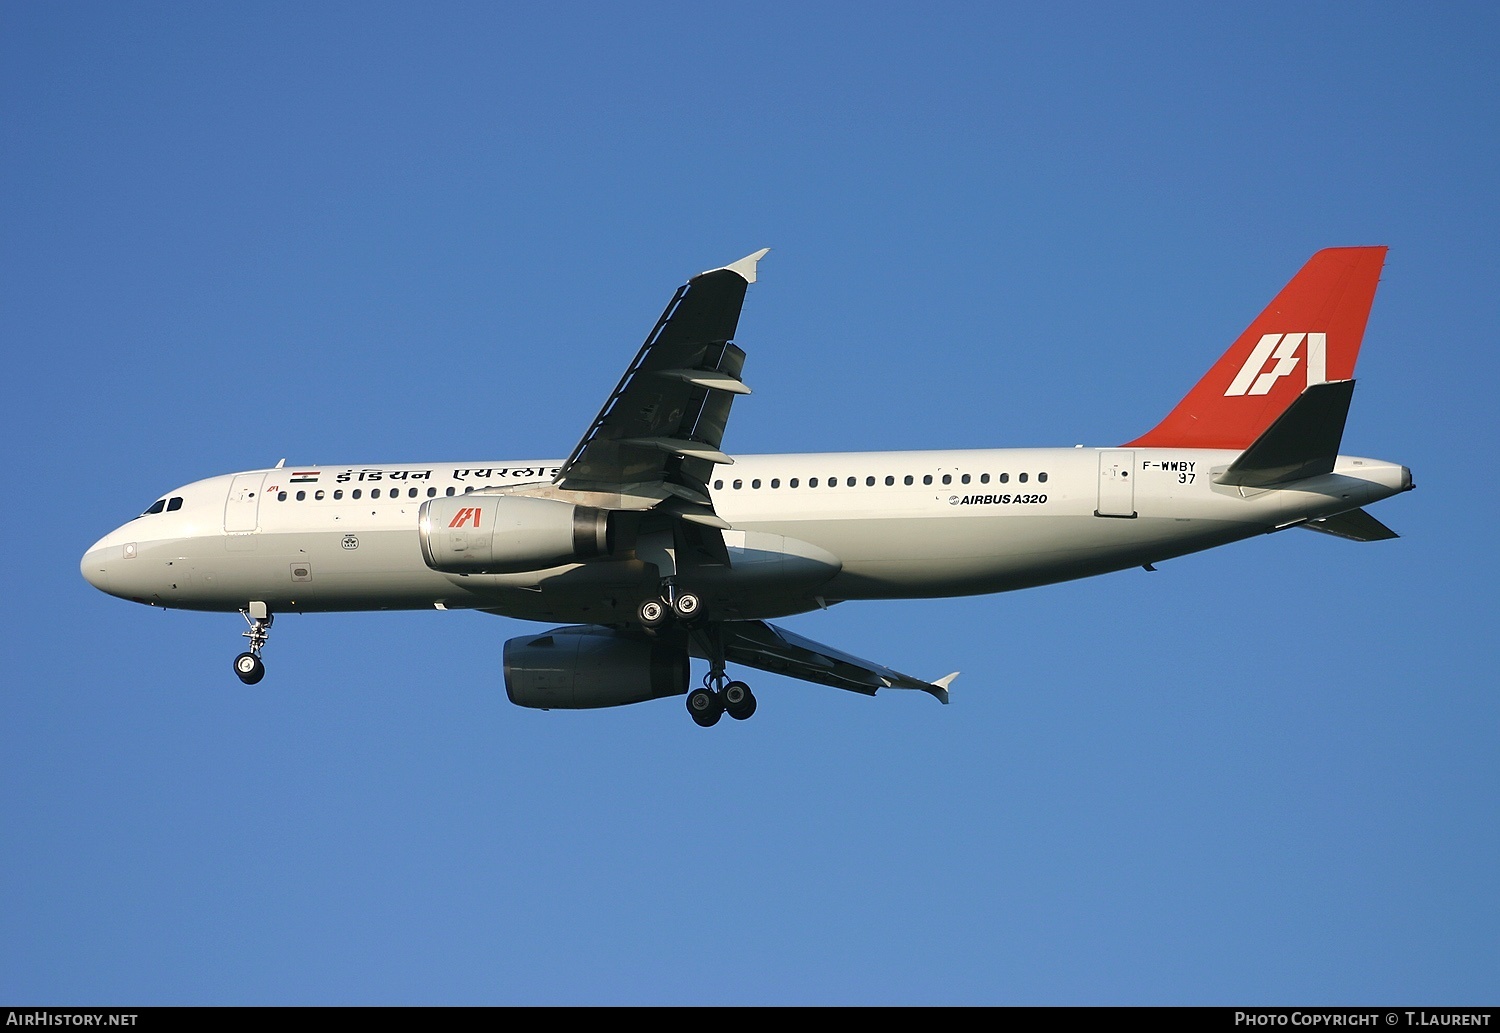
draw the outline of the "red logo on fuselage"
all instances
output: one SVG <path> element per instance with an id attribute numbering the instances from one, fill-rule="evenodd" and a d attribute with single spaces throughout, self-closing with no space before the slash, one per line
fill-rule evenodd
<path id="1" fill-rule="evenodd" d="M 479 529 L 481 509 L 477 507 L 466 507 L 459 510 L 448 526 L 452 528 L 463 527 L 471 518 L 475 529 Z"/>

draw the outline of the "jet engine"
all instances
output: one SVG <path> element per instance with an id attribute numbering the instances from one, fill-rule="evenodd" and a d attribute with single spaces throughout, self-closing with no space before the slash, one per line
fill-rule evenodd
<path id="1" fill-rule="evenodd" d="M 422 505 L 419 515 L 419 536 L 424 560 L 434 571 L 459 574 L 498 574 L 534 571 L 609 554 L 612 546 L 610 511 L 553 500 L 511 495 L 469 495 L 433 498 Z"/>
<path id="2" fill-rule="evenodd" d="M 579 709 L 611 707 L 687 693 L 690 664 L 685 648 L 674 648 L 656 640 L 627 636 L 603 627 L 571 626 L 506 641 L 503 653 L 506 691 L 510 701 L 520 706 L 541 709 Z"/>

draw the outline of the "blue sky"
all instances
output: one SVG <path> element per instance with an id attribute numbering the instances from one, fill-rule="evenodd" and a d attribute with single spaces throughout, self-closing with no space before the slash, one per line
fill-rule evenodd
<path id="1" fill-rule="evenodd" d="M 1500 777 L 1493 541 L 1500 103 L 1492 61 L 1500 19 L 1492 5 L 683 5 L 49 4 L 0 7 L 0 335 L 8 361 L 1 418 L 11 460 L 0 717 L 0 1000 L 31 1003 L 244 1004 L 1493 1004 L 1500 996 Z M 246 690 L 230 674 L 241 618 L 146 610 L 97 593 L 77 575 L 83 550 L 174 485 L 263 465 L 562 457 L 573 445 L 680 281 L 769 245 L 739 328 L 754 395 L 735 404 L 729 452 L 1119 444 L 1154 424 L 1316 249 L 1389 244 L 1343 450 L 1409 464 L 1419 489 L 1377 507 L 1402 540 L 1362 546 L 1293 531 L 1140 571 L 999 597 L 844 606 L 785 622 L 798 632 L 922 676 L 963 670 L 947 709 L 918 693 L 859 696 L 758 674 L 756 718 L 698 730 L 675 699 L 596 713 L 531 713 L 505 701 L 499 649 L 529 626 L 476 614 L 319 615 L 278 622 L 263 684 Z"/>

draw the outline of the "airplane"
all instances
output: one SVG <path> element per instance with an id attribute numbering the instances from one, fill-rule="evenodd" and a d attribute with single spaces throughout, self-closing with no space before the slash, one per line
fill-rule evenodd
<path id="1" fill-rule="evenodd" d="M 595 419 L 567 459 L 275 467 L 209 477 L 170 491 L 89 548 L 81 562 L 82 576 L 105 593 L 154 607 L 241 613 L 249 627 L 233 670 L 249 686 L 265 676 L 261 653 L 277 613 L 409 609 L 468 610 L 562 626 L 510 639 L 503 648 L 504 687 L 513 704 L 542 710 L 610 707 L 680 696 L 698 725 L 751 717 L 758 703 L 748 684 L 727 672 L 730 663 L 872 696 L 885 687 L 924 691 L 946 704 L 955 673 L 928 682 L 805 638 L 768 621 L 856 600 L 950 597 L 1016 590 L 1140 567 L 1267 533 L 1300 527 L 1360 542 L 1398 537 L 1362 507 L 1414 488 L 1406 466 L 1339 453 L 1354 382 L 1352 377 L 1387 250 L 1379 246 L 1319 250 L 1155 428 L 1119 446 L 730 456 L 720 450 L 733 401 L 750 392 L 741 377 L 747 353 L 733 342 L 744 299 L 767 249 L 694 277 L 679 288 Z M 693 659 L 708 661 L 701 686 L 689 688 Z"/>

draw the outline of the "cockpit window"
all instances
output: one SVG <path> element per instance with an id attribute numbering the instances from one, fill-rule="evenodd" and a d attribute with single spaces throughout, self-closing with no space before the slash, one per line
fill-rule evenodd
<path id="1" fill-rule="evenodd" d="M 168 512 L 176 511 L 181 509 L 184 501 L 183 497 L 173 497 L 169 499 L 166 507 Z"/>
<path id="2" fill-rule="evenodd" d="M 167 503 L 167 499 L 159 499 L 148 508 L 142 515 L 153 515 L 163 512 Z"/>

